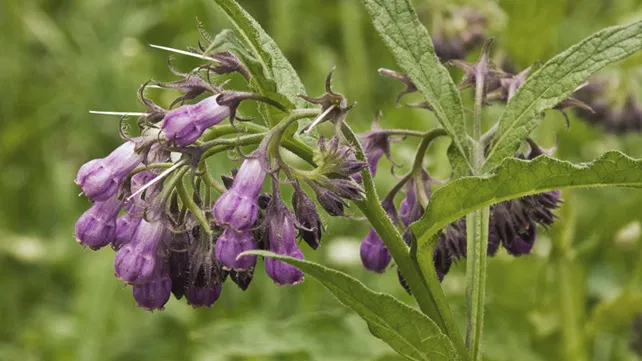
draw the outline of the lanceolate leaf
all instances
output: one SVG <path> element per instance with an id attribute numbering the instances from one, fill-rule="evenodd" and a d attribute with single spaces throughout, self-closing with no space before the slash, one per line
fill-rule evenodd
<path id="1" fill-rule="evenodd" d="M 366 321 L 370 330 L 374 335 L 390 345 L 398 353 L 411 360 L 460 360 L 452 343 L 432 320 L 417 310 L 400 302 L 390 295 L 374 292 L 357 280 L 345 274 L 311 262 L 283 256 L 264 251 L 253 251 L 248 253 L 275 258 L 282 260 L 297 267 L 323 284 L 341 302 L 352 309 Z"/>
<path id="2" fill-rule="evenodd" d="M 424 246 L 440 229 L 461 217 L 477 209 L 511 199 L 558 189 L 588 187 L 642 187 L 642 160 L 636 160 L 616 151 L 611 151 L 604 154 L 594 161 L 589 163 L 574 164 L 546 156 L 540 156 L 531 161 L 527 161 L 514 158 L 506 159 L 492 174 L 482 177 L 469 177 L 461 178 L 435 191 L 432 195 L 423 218 L 412 226 L 412 230 L 418 240 L 418 248 Z"/>
<path id="3" fill-rule="evenodd" d="M 374 25 L 386 44 L 393 53 L 398 64 L 411 78 L 418 89 L 429 103 L 440 122 L 453 138 L 454 145 L 469 165 L 469 148 L 466 139 L 466 132 L 465 119 L 461 99 L 455 85 L 445 67 L 441 64 L 436 55 L 427 29 L 420 23 L 413 6 L 409 0 L 362 0 L 371 18 Z"/>
<path id="4" fill-rule="evenodd" d="M 269 78 L 269 82 L 262 81 L 260 85 L 262 86 L 261 93 L 267 96 L 273 97 L 276 92 L 286 97 L 291 104 L 283 104 L 290 107 L 305 107 L 305 102 L 298 95 L 307 93 L 295 70 L 283 54 L 274 41 L 263 29 L 258 22 L 254 19 L 234 0 L 214 0 L 228 16 L 242 37 L 247 48 L 251 50 L 264 69 L 264 76 Z M 275 117 L 275 110 L 270 109 L 268 116 Z M 265 89 L 265 84 L 273 84 L 273 89 Z M 272 124 L 276 123 L 276 119 L 270 119 Z"/>
<path id="5" fill-rule="evenodd" d="M 642 48 L 642 21 L 624 26 L 618 26 L 605 29 L 587 38 L 551 59 L 545 64 L 524 83 L 510 101 L 500 119 L 496 137 L 490 150 L 483 170 L 490 170 L 505 158 L 513 155 L 525 139 L 539 122 L 538 114 L 557 105 L 593 74 L 603 67 L 628 56 Z"/>

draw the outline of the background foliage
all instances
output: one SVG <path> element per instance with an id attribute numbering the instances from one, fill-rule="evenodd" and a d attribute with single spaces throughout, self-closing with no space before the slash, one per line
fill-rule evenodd
<path id="1" fill-rule="evenodd" d="M 79 166 L 88 159 L 101 157 L 119 143 L 116 118 L 88 115 L 87 110 L 141 110 L 134 92 L 146 79 L 172 80 L 166 66 L 167 54 L 146 46 L 150 43 L 182 48 L 197 42 L 196 17 L 213 33 L 230 25 L 211 1 L 11 0 L 0 2 L 0 291 L 0 359 L 47 360 L 357 360 L 397 360 L 390 348 L 370 335 L 364 322 L 345 309 L 311 278 L 297 287 L 278 289 L 261 271 L 247 293 L 227 285 L 219 302 L 211 309 L 193 310 L 182 302 L 171 301 L 164 312 L 151 313 L 135 308 L 129 290 L 113 277 L 112 251 L 89 252 L 73 242 L 73 224 L 87 205 L 72 180 Z M 534 255 L 517 259 L 501 256 L 489 260 L 485 351 L 487 360 L 538 360 L 561 359 L 569 347 L 580 347 L 595 360 L 635 360 L 628 346 L 632 317 L 642 310 L 641 190 L 584 190 L 563 194 L 567 202 L 557 228 L 540 233 Z M 310 95 L 321 94 L 324 76 L 336 64 L 334 87 L 358 104 L 347 119 L 359 131 L 367 130 L 376 109 L 384 111 L 383 127 L 432 128 L 437 122 L 429 113 L 415 109 L 394 109 L 393 100 L 401 86 L 376 75 L 378 67 L 396 68 L 393 59 L 373 29 L 359 0 L 247 0 L 239 2 L 264 26 L 297 69 Z M 521 70 L 535 60 L 545 60 L 602 27 L 629 22 L 642 16 L 642 4 L 635 0 L 579 1 L 460 0 L 453 2 L 480 7 L 490 18 L 490 32 L 496 39 L 496 53 L 510 60 Z M 608 135 L 598 126 L 590 126 L 571 115 L 571 130 L 567 132 L 562 115 L 550 111 L 535 137 L 547 148 L 559 144 L 557 157 L 574 161 L 592 160 L 607 149 L 618 149 L 636 158 L 642 157 L 641 134 Z M 320 250 L 306 257 L 352 274 L 372 288 L 411 301 L 397 283 L 395 271 L 373 276 L 360 269 L 358 243 L 368 230 L 362 220 L 329 219 L 329 231 Z M 443 281 L 446 293 L 463 325 L 463 262 Z M 446 178 L 450 171 L 445 159 L 446 141 L 433 147 L 428 166 L 435 178 Z M 445 6 L 441 0 L 416 0 L 419 14 L 432 32 L 436 26 L 434 13 Z M 409 168 L 414 145 L 410 142 L 394 147 L 395 159 Z M 569 316 L 587 341 L 576 346 L 568 331 Z M 390 188 L 394 179 L 381 171 L 377 183 L 381 190 Z M 186 70 L 198 64 L 191 59 L 176 58 L 176 66 Z M 171 95 L 150 89 L 152 98 L 166 105 Z M 642 63 L 640 54 L 606 71 Z M 215 175 L 229 169 L 233 162 L 222 156 Z M 502 113 L 499 107 L 489 107 L 486 116 L 493 120 Z M 576 312 L 570 316 L 559 311 L 568 301 Z"/>

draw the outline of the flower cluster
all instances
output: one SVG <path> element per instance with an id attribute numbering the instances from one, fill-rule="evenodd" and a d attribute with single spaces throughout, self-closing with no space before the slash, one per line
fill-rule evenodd
<path id="1" fill-rule="evenodd" d="M 510 255 L 519 256 L 531 253 L 536 239 L 538 226 L 549 227 L 556 218 L 554 211 L 561 203 L 559 191 L 552 191 L 501 202 L 491 207 L 490 212 L 487 255 L 492 256 L 496 254 L 501 245 Z M 416 166 L 422 162 L 415 162 L 415 166 L 410 174 L 401 181 L 382 203 L 393 223 L 404 229 L 403 239 L 410 246 L 414 240 L 409 226 L 423 217 L 425 207 L 430 198 L 432 185 L 436 182 L 425 170 Z M 454 60 L 450 63 L 464 70 L 464 75 L 458 89 L 474 88 L 479 78 L 484 80 L 484 91 L 481 98 L 485 101 L 509 101 L 525 81 L 530 72 L 530 67 L 517 74 L 510 74 L 494 66 L 490 60 L 489 52 L 491 41 L 486 41 L 483 47 L 478 61 L 472 64 L 461 60 Z M 449 271 L 453 262 L 466 257 L 467 246 L 466 227 L 466 219 L 462 217 L 444 228 L 440 234 L 433 253 L 433 261 L 437 277 L 442 280 Z M 390 263 L 391 256 L 382 240 L 373 228 L 371 229 L 361 243 L 361 259 L 364 267 L 368 270 L 380 273 L 384 272 Z M 389 155 L 390 142 L 385 133 L 373 131 L 363 136 L 364 150 L 370 166 L 371 174 L 375 174 L 378 161 L 384 154 Z M 397 105 L 405 94 L 417 92 L 417 88 L 408 75 L 385 69 L 379 69 L 380 75 L 400 80 L 406 87 L 396 98 Z M 591 110 L 591 108 L 576 98 L 569 97 L 554 108 L 562 111 L 570 106 Z M 531 151 L 527 155 L 515 154 L 517 158 L 531 160 L 545 152 L 531 139 L 527 139 Z M 400 202 L 398 213 L 393 200 L 395 195 L 405 183 L 405 198 Z M 432 110 L 430 103 L 408 105 Z M 398 268 L 399 281 L 405 289 L 410 292 Z M 419 159 L 423 159 L 423 154 L 418 154 Z"/>
<path id="2" fill-rule="evenodd" d="M 279 153 L 280 138 L 290 124 L 286 121 L 271 129 L 256 125 L 252 128 L 218 125 L 227 119 L 234 122 L 239 104 L 244 100 L 253 99 L 286 110 L 276 101 L 251 92 L 223 90 L 210 82 L 209 72 L 222 73 L 238 72 L 250 83 L 250 74 L 239 58 L 228 52 L 210 54 L 202 46 L 192 54 L 210 61 L 187 74 L 169 68 L 182 79 L 168 83 L 157 83 L 158 87 L 176 90 L 184 93 L 166 109 L 155 104 L 144 95 L 145 84 L 139 91 L 139 98 L 147 110 L 138 121 L 140 135 L 131 138 L 123 133 L 124 143 L 104 158 L 92 160 L 81 166 L 75 181 L 92 205 L 78 220 L 75 229 L 75 237 L 80 244 L 95 251 L 109 245 L 115 250 L 114 267 L 115 276 L 132 287 L 133 296 L 139 306 L 148 310 L 162 310 L 172 294 L 178 299 L 184 298 L 193 307 L 211 307 L 221 295 L 223 284 L 228 278 L 244 291 L 251 283 L 259 259 L 250 251 L 267 250 L 279 255 L 304 259 L 298 238 L 314 249 L 319 248 L 324 228 L 316 205 L 301 185 L 306 183 L 316 195 L 318 202 L 332 216 L 345 216 L 346 201 L 362 199 L 362 191 L 355 178 L 369 164 L 356 159 L 354 148 L 341 144 L 336 136 L 329 139 L 319 137 L 314 156 L 316 167 L 311 170 L 298 170 L 285 163 Z M 242 164 L 219 182 L 208 172 L 208 158 L 219 152 L 239 150 L 240 145 L 258 144 L 250 155 L 242 155 Z M 304 280 L 304 272 L 281 260 L 264 258 L 266 274 L 278 285 L 296 285 Z M 319 121 L 330 120 L 341 121 L 349 109 L 342 95 L 331 92 L 328 79 L 328 93 L 321 97 L 321 109 L 307 111 L 309 118 L 320 114 Z M 282 200 L 280 189 L 284 184 L 293 187 L 292 210 Z M 263 192 L 266 177 L 272 180 L 272 192 Z M 288 177 L 285 182 L 279 178 L 282 171 Z"/>
<path id="3" fill-rule="evenodd" d="M 557 217 L 553 212 L 561 203 L 559 191 L 552 191 L 501 202 L 491 207 L 491 213 L 489 223 L 489 234 L 487 254 L 491 256 L 496 254 L 500 245 L 511 255 L 520 256 L 530 253 L 536 240 L 538 226 L 549 227 Z M 432 185 L 435 181 L 423 170 L 420 178 L 409 178 L 405 186 L 405 197 L 400 203 L 398 213 L 390 195 L 382 204 L 393 222 L 405 228 L 404 239 L 409 246 L 412 241 L 412 235 L 408 226 L 422 218 L 424 210 L 419 194 L 426 199 L 430 198 Z M 440 234 L 433 253 L 433 261 L 437 276 L 441 281 L 449 270 L 453 262 L 466 257 L 467 244 L 466 231 L 466 221 L 463 217 L 444 228 Z M 391 256 L 375 229 L 371 229 L 361 243 L 361 258 L 363 265 L 367 270 L 379 273 L 384 272 L 390 263 Z M 519 154 L 515 157 L 531 160 L 544 153 L 535 143 L 531 141 L 531 150 L 526 156 Z M 401 274 L 399 275 L 401 283 L 408 290 Z"/>

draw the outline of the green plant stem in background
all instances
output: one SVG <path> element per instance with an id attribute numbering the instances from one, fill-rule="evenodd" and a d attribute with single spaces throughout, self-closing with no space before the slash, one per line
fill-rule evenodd
<path id="1" fill-rule="evenodd" d="M 466 350 L 460 333 L 455 323 L 451 310 L 447 304 L 442 290 L 438 282 L 427 282 L 421 270 L 411 258 L 408 247 L 381 205 L 372 178 L 368 169 L 364 169 L 361 173 L 366 199 L 362 201 L 355 201 L 356 204 L 377 232 L 387 247 L 409 286 L 421 310 L 435 322 L 452 341 L 463 359 L 466 359 Z M 345 122 L 342 127 L 343 134 L 350 143 L 357 148 L 357 157 L 361 160 L 365 160 L 364 152 L 355 134 Z"/>
<path id="2" fill-rule="evenodd" d="M 481 344 L 482 340 L 485 298 L 487 254 L 488 242 L 489 218 L 489 207 L 485 207 L 466 216 L 467 248 L 467 257 L 466 278 L 467 282 L 466 297 L 466 316 L 468 325 L 467 330 L 466 342 L 470 352 L 471 360 L 482 360 Z"/>
<path id="3" fill-rule="evenodd" d="M 466 216 L 467 247 L 466 278 L 466 312 L 467 324 L 466 343 L 468 347 L 471 360 L 475 361 L 482 360 L 482 353 L 481 348 L 483 331 L 487 264 L 487 257 L 489 222 L 489 207 L 484 207 Z M 478 73 L 476 79 L 473 134 L 474 138 L 472 159 L 474 175 L 479 175 L 484 161 L 484 148 L 482 142 L 481 117 L 482 113 L 485 87 L 485 77 Z M 487 55 L 481 54 L 482 59 Z"/>
<path id="4" fill-rule="evenodd" d="M 565 202 L 560 214 L 563 221 L 552 235 L 552 248 L 551 259 L 556 274 L 555 281 L 558 287 L 558 297 L 562 336 L 560 359 L 571 361 L 587 361 L 585 334 L 580 325 L 580 320 L 584 312 L 583 304 L 585 297 L 583 290 L 583 280 L 577 276 L 583 274 L 581 262 L 573 262 L 573 241 L 575 236 L 576 216 L 574 206 L 574 191 L 565 191 L 564 197 Z"/>

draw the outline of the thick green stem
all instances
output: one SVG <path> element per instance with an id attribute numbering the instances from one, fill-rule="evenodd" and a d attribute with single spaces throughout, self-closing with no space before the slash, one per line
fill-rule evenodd
<path id="1" fill-rule="evenodd" d="M 467 281 L 466 298 L 466 313 L 468 326 L 466 336 L 466 344 L 472 361 L 482 361 L 482 355 L 481 347 L 482 343 L 485 299 L 489 218 L 489 207 L 485 207 L 466 216 L 467 244 L 467 262 L 466 277 Z M 481 58 L 477 65 L 478 70 L 476 78 L 475 101 L 473 132 L 474 145 L 472 149 L 473 175 L 480 175 L 484 160 L 484 147 L 482 143 L 482 113 L 485 88 L 485 77 L 487 64 L 485 59 L 486 55 L 482 49 Z"/>
<path id="2" fill-rule="evenodd" d="M 431 281 L 426 280 L 417 262 L 411 258 L 408 247 L 381 205 L 372 178 L 368 169 L 364 169 L 361 174 L 366 197 L 364 201 L 354 201 L 382 239 L 409 286 L 421 310 L 435 322 L 454 343 L 463 359 L 467 359 L 465 345 L 456 325 L 451 311 L 446 302 L 443 292 L 435 275 Z M 357 148 L 357 158 L 365 161 L 365 156 L 356 136 L 350 127 L 344 123 L 342 129 L 343 134 L 350 143 Z"/>
<path id="3" fill-rule="evenodd" d="M 485 207 L 466 216 L 467 248 L 467 263 L 466 274 L 467 284 L 466 297 L 467 319 L 468 324 L 466 342 L 469 349 L 471 360 L 482 360 L 482 355 L 481 348 L 483 328 L 486 276 L 487 251 L 488 245 L 489 215 L 489 207 Z"/>

